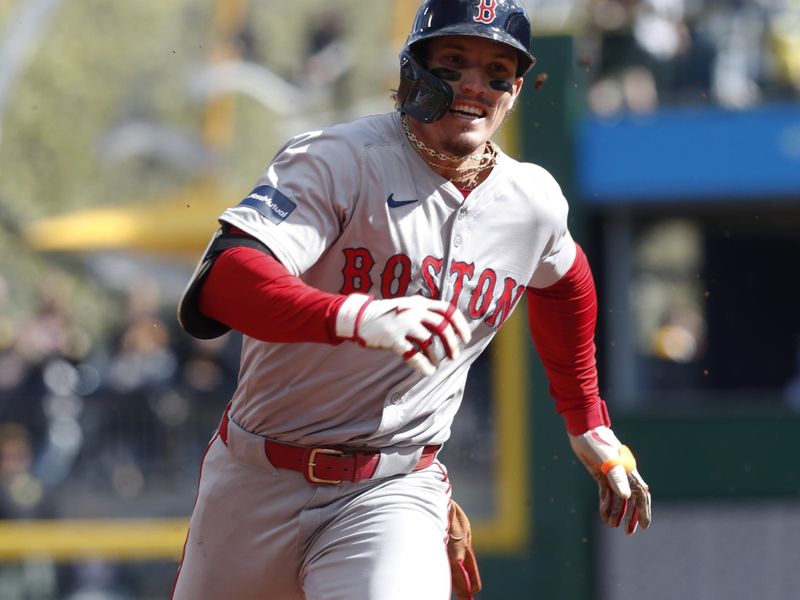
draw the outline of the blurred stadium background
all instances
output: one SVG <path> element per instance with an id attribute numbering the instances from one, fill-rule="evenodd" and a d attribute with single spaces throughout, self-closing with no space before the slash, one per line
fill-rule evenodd
<path id="1" fill-rule="evenodd" d="M 488 599 L 790 600 L 800 588 L 800 101 L 800 3 L 796 0 L 528 0 L 539 62 L 528 78 L 521 104 L 499 142 L 506 150 L 554 172 L 571 202 L 571 227 L 593 262 L 602 303 L 598 342 L 602 386 L 618 433 L 636 449 L 642 472 L 655 491 L 653 529 L 631 538 L 598 527 L 593 484 L 572 458 L 540 368 L 517 316 L 476 369 L 446 454 L 457 497 L 473 517 Z M 235 382 L 239 353 L 236 335 L 201 344 L 177 330 L 174 305 L 222 210 L 247 193 L 279 145 L 292 133 L 391 108 L 398 54 L 418 0 L 261 0 L 142 0 L 110 3 L 97 0 L 0 0 L 0 599 L 143 599 L 168 597 L 193 501 L 199 460 Z"/>

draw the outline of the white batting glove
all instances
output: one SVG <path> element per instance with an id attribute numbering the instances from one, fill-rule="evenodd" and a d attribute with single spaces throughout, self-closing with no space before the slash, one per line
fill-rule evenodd
<path id="1" fill-rule="evenodd" d="M 471 340 L 471 332 L 464 316 L 454 305 L 443 301 L 428 299 L 418 295 L 384 300 L 374 300 L 369 296 L 361 294 L 350 294 L 341 306 L 336 316 L 336 332 L 338 336 L 358 342 L 362 346 L 389 350 L 402 357 L 405 362 L 426 376 L 433 374 L 442 359 L 434 352 L 434 341 L 441 340 L 446 356 L 452 359 L 458 356 L 463 345 Z"/>
<path id="2" fill-rule="evenodd" d="M 600 504 L 599 512 L 602 520 L 612 527 L 618 527 L 627 513 L 626 534 L 632 535 L 640 523 L 644 530 L 651 524 L 651 496 L 649 488 L 636 469 L 636 462 L 630 450 L 619 441 L 610 428 L 601 425 L 580 435 L 569 435 L 569 441 L 574 452 L 597 481 L 599 486 Z"/>

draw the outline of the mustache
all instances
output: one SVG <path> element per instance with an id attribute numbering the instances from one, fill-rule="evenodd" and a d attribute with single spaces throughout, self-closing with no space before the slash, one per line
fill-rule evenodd
<path id="1" fill-rule="evenodd" d="M 454 97 L 453 105 L 463 101 L 464 102 L 476 102 L 482 105 L 487 108 L 493 108 L 494 104 L 490 101 L 484 97 L 475 98 L 462 96 Z"/>

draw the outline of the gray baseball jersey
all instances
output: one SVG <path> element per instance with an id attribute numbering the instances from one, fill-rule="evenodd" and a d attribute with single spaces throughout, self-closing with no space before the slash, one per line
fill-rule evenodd
<path id="1" fill-rule="evenodd" d="M 264 242 L 287 269 L 313 287 L 336 293 L 367 293 L 381 299 L 414 294 L 456 302 L 472 327 L 472 340 L 456 360 L 445 359 L 432 377 L 421 377 L 392 352 L 363 348 L 356 344 L 268 343 L 244 337 L 240 377 L 231 408 L 232 418 L 247 430 L 285 442 L 307 445 L 344 445 L 370 447 L 411 446 L 445 443 L 462 397 L 469 366 L 487 345 L 519 301 L 526 286 L 545 287 L 557 281 L 572 265 L 576 249 L 567 227 L 567 204 L 555 179 L 539 166 L 519 162 L 500 152 L 492 173 L 465 199 L 455 186 L 435 173 L 418 155 L 403 133 L 399 112 L 374 116 L 293 137 L 277 154 L 251 194 L 238 205 L 225 211 L 220 218 Z"/>

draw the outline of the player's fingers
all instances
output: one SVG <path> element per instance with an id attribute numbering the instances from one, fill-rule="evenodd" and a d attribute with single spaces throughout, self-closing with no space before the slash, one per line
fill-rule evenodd
<path id="1" fill-rule="evenodd" d="M 423 353 L 433 365 L 438 366 L 440 360 L 435 351 L 435 336 L 431 331 L 429 325 L 422 319 L 417 317 L 408 322 L 405 328 L 405 340 Z M 410 350 L 407 346 L 405 351 Z"/>
<path id="2" fill-rule="evenodd" d="M 425 376 L 430 376 L 435 372 L 436 368 L 417 348 L 412 347 L 404 353 L 399 353 L 405 362 L 410 366 Z"/>
<path id="3" fill-rule="evenodd" d="M 601 476 L 598 481 L 600 492 L 600 502 L 599 513 L 602 520 L 611 527 L 615 528 L 619 526 L 625 514 L 628 501 L 615 493 L 609 484 L 607 478 Z"/>
<path id="4" fill-rule="evenodd" d="M 643 495 L 642 500 L 639 504 L 639 521 L 643 529 L 649 528 L 652 520 L 651 497 L 649 490 Z"/>
<path id="5" fill-rule="evenodd" d="M 449 304 L 447 309 L 444 313 L 445 317 L 450 321 L 455 331 L 461 339 L 464 344 L 468 343 L 471 339 L 471 331 L 468 322 L 461 311 L 453 304 Z"/>
<path id="6" fill-rule="evenodd" d="M 605 479 L 598 481 L 599 487 L 599 514 L 602 521 L 610 525 L 610 517 L 614 495 L 611 491 Z"/>
<path id="7" fill-rule="evenodd" d="M 434 320 L 434 324 L 428 323 L 426 324 L 437 337 L 442 341 L 446 355 L 453 360 L 459 356 L 462 346 L 470 341 L 471 337 L 471 331 L 465 318 L 455 305 L 451 304 L 439 303 L 440 307 L 445 306 L 444 310 L 437 309 L 433 312 L 440 318 Z"/>
<path id="8" fill-rule="evenodd" d="M 629 536 L 635 532 L 639 523 L 645 529 L 649 528 L 651 521 L 651 496 L 649 488 L 642 479 L 636 470 L 629 475 L 632 495 L 631 500 L 633 512 L 628 522 L 627 532 Z"/>
<path id="9" fill-rule="evenodd" d="M 389 348 L 396 354 L 400 356 L 407 364 L 427 377 L 436 371 L 436 365 L 429 360 L 426 354 L 421 351 L 421 344 L 413 343 L 413 338 L 402 337 L 398 337 L 389 344 Z M 423 332 L 426 329 L 422 328 Z"/>
<path id="10" fill-rule="evenodd" d="M 436 324 L 425 322 L 426 326 L 433 336 L 437 337 L 442 343 L 445 353 L 449 358 L 453 359 L 457 358 L 460 353 L 460 344 L 452 327 L 450 321 L 436 314 L 435 316 L 440 321 Z"/>
<path id="11" fill-rule="evenodd" d="M 464 345 L 471 340 L 471 330 L 467 321 L 462 312 L 453 304 L 445 303 L 441 302 L 437 308 L 432 307 L 431 310 L 445 317 L 446 323 L 450 325 L 461 340 Z M 442 325 L 446 324 L 442 321 Z"/>
<path id="12" fill-rule="evenodd" d="M 635 471 L 630 474 L 632 495 L 636 506 L 640 524 L 644 530 L 649 527 L 651 520 L 651 494 L 648 486 L 642 479 L 636 470 Z"/>
<path id="13" fill-rule="evenodd" d="M 608 482 L 614 493 L 624 499 L 631 497 L 631 491 L 627 473 L 623 465 L 618 465 L 607 471 L 606 476 Z"/>
<path id="14" fill-rule="evenodd" d="M 638 507 L 636 503 L 632 502 L 631 510 L 629 511 L 629 515 L 627 521 L 626 527 L 626 531 L 627 535 L 633 535 L 637 528 L 639 520 L 638 517 Z"/>
<path id="15" fill-rule="evenodd" d="M 610 526 L 615 528 L 619 527 L 628 509 L 628 500 L 620 497 L 615 494 L 612 494 L 611 506 L 610 511 L 609 518 L 607 522 Z"/>
<path id="16" fill-rule="evenodd" d="M 608 521 L 608 513 L 611 512 L 611 500 L 609 490 L 607 484 L 604 486 L 602 481 L 597 481 L 597 487 L 600 498 L 600 518 L 604 521 Z"/>
<path id="17" fill-rule="evenodd" d="M 407 335 L 406 340 L 411 343 L 415 351 L 421 352 L 434 366 L 438 367 L 440 360 L 435 351 L 434 342 L 434 337 L 430 335 L 426 337 L 418 338 Z M 407 351 L 405 354 L 411 355 L 414 351 Z"/>

